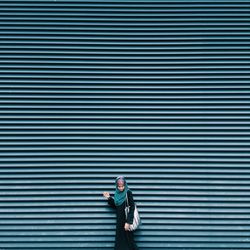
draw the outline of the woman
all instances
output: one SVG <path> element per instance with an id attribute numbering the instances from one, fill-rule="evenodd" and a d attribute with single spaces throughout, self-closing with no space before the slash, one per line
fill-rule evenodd
<path id="1" fill-rule="evenodd" d="M 116 188 L 114 196 L 114 198 L 112 198 L 108 192 L 104 192 L 103 195 L 107 200 L 109 205 L 114 208 L 116 208 L 116 212 L 117 218 L 116 227 L 115 250 L 138 250 L 138 249 L 134 241 L 134 236 L 132 231 L 129 231 L 129 228 L 130 224 L 133 224 L 134 211 L 135 207 L 132 192 L 128 187 L 125 178 L 122 176 L 120 176 L 116 178 Z M 130 207 L 130 211 L 129 212 L 127 220 L 125 214 L 126 198 L 126 194 L 128 198 L 128 203 Z"/>

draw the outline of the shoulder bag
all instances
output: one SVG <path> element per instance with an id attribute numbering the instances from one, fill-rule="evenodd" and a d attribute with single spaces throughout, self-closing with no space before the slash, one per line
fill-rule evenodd
<path id="1" fill-rule="evenodd" d="M 135 203 L 134 215 L 133 224 L 130 225 L 129 231 L 134 231 L 138 228 L 141 223 L 141 222 L 138 210 L 136 205 Z M 130 206 L 129 206 L 127 194 L 126 195 L 126 199 L 125 210 L 126 220 L 128 217 L 129 212 L 130 210 Z"/>

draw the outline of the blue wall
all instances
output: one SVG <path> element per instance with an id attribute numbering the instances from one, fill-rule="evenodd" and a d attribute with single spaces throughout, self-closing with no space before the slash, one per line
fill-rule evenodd
<path id="1" fill-rule="evenodd" d="M 114 242 L 115 216 L 102 197 L 102 191 L 114 192 L 114 178 L 119 175 L 125 175 L 133 192 L 144 224 L 135 236 L 140 249 L 197 250 L 250 250 L 250 220 L 249 107 L 249 1 L 113 1 L 69 1 L 8 1 L 0 2 L 0 191 L 0 249 L 10 250 L 31 249 L 49 250 L 112 249 Z"/>

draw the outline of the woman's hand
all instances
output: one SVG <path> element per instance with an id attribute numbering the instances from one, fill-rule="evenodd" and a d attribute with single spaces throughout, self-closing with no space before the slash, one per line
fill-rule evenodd
<path id="1" fill-rule="evenodd" d="M 125 231 L 130 231 L 129 226 L 130 228 L 130 224 L 127 223 L 126 222 L 124 227 Z"/>
<path id="2" fill-rule="evenodd" d="M 107 200 L 110 196 L 109 192 L 103 192 L 103 195 Z"/>

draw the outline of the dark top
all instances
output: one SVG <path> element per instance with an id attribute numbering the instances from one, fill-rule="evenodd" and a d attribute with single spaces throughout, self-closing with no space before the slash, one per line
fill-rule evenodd
<path id="1" fill-rule="evenodd" d="M 131 190 L 128 190 L 127 194 L 128 198 L 128 202 L 130 207 L 130 211 L 129 212 L 128 217 L 126 220 L 125 212 L 126 200 L 119 206 L 115 206 L 114 200 L 111 196 L 108 200 L 108 204 L 112 207 L 116 209 L 116 219 L 117 217 L 116 226 L 116 231 L 115 246 L 114 250 L 138 250 L 138 249 L 134 241 L 134 236 L 132 231 L 125 231 L 124 227 L 125 223 L 133 224 L 133 220 L 134 214 L 135 204 L 133 199 L 133 195 Z"/>

